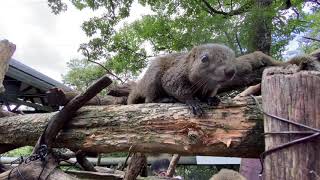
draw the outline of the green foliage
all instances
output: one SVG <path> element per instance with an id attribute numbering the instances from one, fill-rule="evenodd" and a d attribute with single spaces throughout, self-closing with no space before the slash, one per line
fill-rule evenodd
<path id="1" fill-rule="evenodd" d="M 53 12 L 51 13 L 58 14 L 62 11 L 66 11 L 67 10 L 67 6 L 66 4 L 61 1 L 63 0 L 48 0 L 48 5 L 51 9 L 52 11 Z"/>
<path id="2" fill-rule="evenodd" d="M 103 9 L 105 13 L 100 17 L 95 17 L 83 23 L 82 28 L 90 39 L 89 42 L 82 44 L 81 47 L 83 54 L 93 60 L 101 62 L 106 67 L 113 72 L 124 79 L 135 77 L 146 66 L 148 57 L 168 52 L 185 51 L 195 45 L 210 42 L 223 43 L 234 49 L 237 55 L 249 52 L 257 49 L 257 43 L 271 32 L 271 46 L 270 53 L 278 59 L 281 55 L 289 41 L 294 38 L 295 34 L 306 31 L 310 21 L 316 21 L 317 16 L 307 16 L 301 9 L 307 5 L 315 12 L 320 8 L 314 3 L 307 3 L 301 0 L 291 0 L 292 5 L 289 10 L 284 1 L 272 1 L 271 5 L 263 7 L 256 5 L 264 1 L 258 0 L 243 0 L 239 1 L 227 0 L 222 0 L 218 1 L 212 0 L 207 1 L 214 11 L 207 7 L 204 1 L 182 0 L 138 0 L 139 4 L 150 7 L 153 12 L 153 15 L 147 15 L 129 24 L 124 23 L 125 18 L 129 16 L 133 0 L 121 0 L 117 1 L 101 0 L 69 0 L 80 10 L 86 8 L 90 8 L 94 10 Z M 79 68 L 72 69 L 68 74 L 64 76 L 64 81 L 81 89 L 88 84 L 88 81 L 95 79 L 102 73 L 102 69 L 97 66 L 86 65 L 83 71 Z M 75 77 L 83 79 L 77 81 Z M 93 73 L 95 67 L 97 72 Z M 84 62 L 82 59 L 78 62 Z"/>
<path id="3" fill-rule="evenodd" d="M 309 28 L 307 32 L 305 34 L 306 37 L 309 37 L 314 38 L 320 40 L 320 11 L 316 11 L 306 16 L 306 20 L 311 23 L 309 23 Z M 318 41 L 303 39 L 300 42 L 305 53 L 310 53 L 317 49 L 320 49 L 320 42 Z"/>
<path id="4" fill-rule="evenodd" d="M 66 171 L 71 170 L 78 171 L 83 170 L 79 168 L 74 165 L 62 166 L 61 165 L 57 167 L 63 171 Z"/>
<path id="5" fill-rule="evenodd" d="M 82 91 L 86 89 L 89 85 L 99 77 L 103 76 L 105 73 L 104 69 L 93 64 L 88 64 L 90 63 L 85 60 L 80 60 L 74 59 L 67 63 L 68 68 L 70 69 L 67 74 L 68 75 L 63 76 L 63 82 L 66 84 L 76 88 L 78 91 Z"/>
<path id="6" fill-rule="evenodd" d="M 25 147 L 21 147 L 7 152 L 3 154 L 2 155 L 2 156 L 11 157 L 29 156 L 32 153 L 33 147 L 29 146 L 23 146 Z"/>

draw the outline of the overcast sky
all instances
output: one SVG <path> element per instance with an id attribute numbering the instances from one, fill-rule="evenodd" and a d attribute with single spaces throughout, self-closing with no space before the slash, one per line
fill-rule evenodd
<path id="1" fill-rule="evenodd" d="M 61 81 L 61 74 L 67 73 L 66 62 L 73 58 L 81 57 L 80 53 L 77 50 L 80 43 L 87 42 L 87 39 L 80 26 L 84 20 L 87 20 L 95 14 L 91 10 L 87 9 L 80 11 L 69 5 L 67 11 L 58 15 L 53 14 L 47 4 L 46 0 L 1 0 L 0 13 L 1 20 L 0 23 L 0 39 L 7 39 L 17 45 L 16 51 L 13 57 L 21 62 L 54 79 Z M 151 13 L 147 9 L 135 4 L 132 17 L 126 21 L 131 21 L 144 14 Z"/>

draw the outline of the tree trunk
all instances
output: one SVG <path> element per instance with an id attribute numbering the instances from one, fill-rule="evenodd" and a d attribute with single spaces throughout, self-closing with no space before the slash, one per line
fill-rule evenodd
<path id="1" fill-rule="evenodd" d="M 264 148 L 263 137 L 262 116 L 255 103 L 251 98 L 234 101 L 227 101 L 223 102 L 217 107 L 209 107 L 204 105 L 203 108 L 207 113 L 205 117 L 201 118 L 194 117 L 186 105 L 180 104 L 150 104 L 98 106 L 81 108 L 74 119 L 65 126 L 63 131 L 60 132 L 55 143 L 55 147 L 65 147 L 75 151 L 80 149 L 87 152 L 105 153 L 119 151 L 128 151 L 132 145 L 132 152 L 155 153 L 153 152 L 189 155 L 208 155 L 242 157 L 258 157 Z M 20 146 L 29 145 L 34 145 L 48 122 L 48 119 L 56 113 L 49 113 L 47 114 L 35 114 L 1 118 L 0 123 L 0 143 L 7 144 L 12 144 Z"/>
<path id="2" fill-rule="evenodd" d="M 249 51 L 252 52 L 257 50 L 261 51 L 266 54 L 270 54 L 271 46 L 271 42 L 272 20 L 272 15 L 271 10 L 272 0 L 255 0 L 256 8 L 253 8 L 251 12 L 251 18 L 249 18 L 249 23 L 251 27 L 251 33 L 249 41 Z"/>
<path id="3" fill-rule="evenodd" d="M 306 128 L 302 128 L 265 115 L 265 132 L 285 132 L 290 131 L 295 133 L 289 134 L 270 134 L 265 137 L 266 146 L 266 150 L 269 150 L 285 143 L 304 137 L 312 135 L 316 137 L 308 141 L 303 141 L 275 151 L 269 155 L 267 153 L 264 165 L 264 176 L 266 180 L 272 180 L 276 179 L 287 180 L 299 180 L 303 179 L 308 180 L 319 179 L 320 165 L 320 137 L 316 135 L 320 133 L 320 72 L 312 71 L 303 71 L 297 72 L 297 68 L 289 68 L 291 69 L 273 68 L 268 69 L 264 72 L 262 86 L 263 108 L 265 112 L 299 123 L 309 126 L 319 130 L 314 130 Z M 305 131 L 303 132 L 296 132 L 298 131 Z"/>

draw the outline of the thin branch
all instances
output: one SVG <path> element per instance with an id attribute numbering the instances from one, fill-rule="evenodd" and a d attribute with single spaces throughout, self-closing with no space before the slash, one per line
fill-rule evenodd
<path id="1" fill-rule="evenodd" d="M 127 46 L 122 46 L 122 48 L 131 52 L 138 56 L 141 56 L 145 58 L 154 57 L 152 56 L 147 56 L 141 53 L 139 53 L 135 51 Z"/>
<path id="2" fill-rule="evenodd" d="M 235 10 L 232 10 L 228 12 L 220 11 L 215 9 L 210 5 L 208 1 L 204 0 L 200 0 L 205 4 L 206 9 L 205 10 L 212 15 L 219 14 L 226 16 L 232 16 L 241 14 L 245 12 L 251 8 L 252 6 L 252 4 L 251 3 L 247 3 L 244 5 Z"/>
<path id="3" fill-rule="evenodd" d="M 297 19 L 300 19 L 300 14 L 298 10 L 296 9 L 298 8 L 292 8 L 292 9 L 297 16 Z"/>
<path id="4" fill-rule="evenodd" d="M 320 5 L 320 2 L 317 0 L 309 0 L 306 2 L 310 2 L 315 3 L 319 5 Z"/>
<path id="5" fill-rule="evenodd" d="M 230 5 L 230 9 L 233 10 L 233 1 L 231 0 Z"/>
<path id="6" fill-rule="evenodd" d="M 109 0 L 112 11 L 112 13 L 113 17 L 111 18 L 115 18 L 116 17 L 115 12 L 115 8 L 114 4 L 112 0 Z"/>
<path id="7" fill-rule="evenodd" d="M 113 73 L 111 73 L 113 72 L 104 66 L 102 64 L 90 59 L 90 55 L 89 51 L 85 48 L 80 48 L 83 50 L 84 50 L 87 55 L 87 61 L 94 63 L 98 65 L 104 69 L 105 69 L 107 73 L 113 76 L 117 79 L 123 84 L 124 82 L 123 80 Z"/>
<path id="8" fill-rule="evenodd" d="M 222 9 L 222 5 L 220 1 L 221 0 L 218 0 L 219 8 L 221 11 Z"/>
<path id="9" fill-rule="evenodd" d="M 291 0 L 286 0 L 286 7 L 284 8 L 289 9 L 292 5 Z"/>
<path id="10" fill-rule="evenodd" d="M 302 38 L 303 38 L 315 41 L 320 42 L 320 39 L 318 39 L 310 37 L 302 36 Z"/>
<path id="11" fill-rule="evenodd" d="M 88 59 L 86 60 L 93 63 L 94 63 L 98 65 L 107 71 L 107 73 L 113 76 L 117 79 L 123 84 L 124 82 L 122 79 L 117 76 L 104 66 L 101 64 L 95 61 Z"/>
<path id="12" fill-rule="evenodd" d="M 235 34 L 236 41 L 238 46 L 240 50 L 241 55 L 245 54 L 243 53 L 243 49 L 242 49 L 238 35 L 237 31 Z"/>

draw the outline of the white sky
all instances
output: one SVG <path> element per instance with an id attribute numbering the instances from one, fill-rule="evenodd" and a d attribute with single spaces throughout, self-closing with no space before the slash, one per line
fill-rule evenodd
<path id="1" fill-rule="evenodd" d="M 76 9 L 70 4 L 68 4 L 68 10 L 58 15 L 53 14 L 47 4 L 47 0 L 0 0 L 0 15 L 1 19 L 0 24 L 0 39 L 7 39 L 17 45 L 17 49 L 13 57 L 14 58 L 27 65 L 56 80 L 61 81 L 62 79 L 61 75 L 67 72 L 66 62 L 73 58 L 81 57 L 81 54 L 77 50 L 80 44 L 86 42 L 88 40 L 81 28 L 82 22 L 97 14 L 88 9 L 80 11 Z M 126 22 L 130 22 L 146 14 L 151 14 L 152 12 L 150 8 L 146 8 L 134 2 L 130 18 L 126 19 Z"/>
<path id="2" fill-rule="evenodd" d="M 76 9 L 70 4 L 68 6 L 68 10 L 58 15 L 53 14 L 47 4 L 47 0 L 0 0 L 0 15 L 1 19 L 0 24 L 0 39 L 7 39 L 17 45 L 16 51 L 13 57 L 21 62 L 54 79 L 60 81 L 62 80 L 61 75 L 67 72 L 66 62 L 73 58 L 81 57 L 81 53 L 77 52 L 80 43 L 88 42 L 85 34 L 81 29 L 82 22 L 94 16 L 94 14 L 91 10 L 87 9 L 80 11 Z M 141 15 L 150 13 L 151 11 L 135 3 L 132 12 L 133 16 L 125 21 L 132 21 Z"/>

